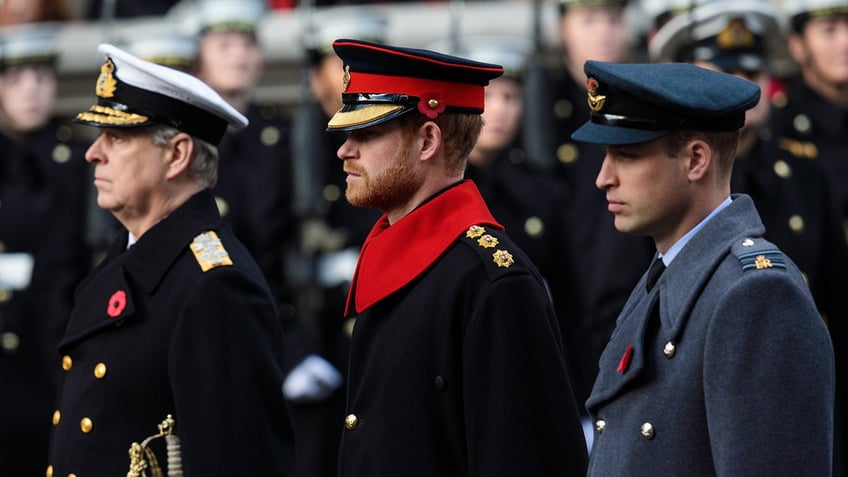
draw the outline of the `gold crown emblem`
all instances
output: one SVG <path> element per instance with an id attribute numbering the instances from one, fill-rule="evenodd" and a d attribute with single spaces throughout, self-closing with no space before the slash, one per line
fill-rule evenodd
<path id="1" fill-rule="evenodd" d="M 347 91 L 351 79 L 350 74 L 350 66 L 346 65 L 344 69 L 343 82 L 343 91 Z"/>
<path id="2" fill-rule="evenodd" d="M 586 85 L 588 96 L 588 103 L 591 110 L 598 113 L 603 107 L 607 96 L 597 94 L 599 83 L 595 78 L 589 77 L 586 81 L 585 85 Z"/>
<path id="3" fill-rule="evenodd" d="M 739 18 L 731 21 L 722 32 L 717 35 L 716 41 L 718 46 L 723 49 L 727 49 L 750 48 L 754 46 L 755 42 L 755 36 L 746 25 L 744 20 Z"/>
<path id="4" fill-rule="evenodd" d="M 114 65 L 109 58 L 101 67 L 101 71 L 96 84 L 96 96 L 104 98 L 110 98 L 114 96 L 114 93 L 117 87 L 117 82 L 112 74 L 114 70 Z"/>

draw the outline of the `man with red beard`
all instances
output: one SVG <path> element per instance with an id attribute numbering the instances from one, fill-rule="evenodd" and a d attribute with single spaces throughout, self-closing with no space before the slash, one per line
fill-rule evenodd
<path id="1" fill-rule="evenodd" d="M 351 344 L 346 410 L 339 462 L 341 476 L 403 476 L 582 475 L 586 465 L 586 452 L 574 397 L 566 370 L 564 349 L 551 299 L 536 268 L 492 216 L 473 182 L 463 179 L 467 159 L 481 128 L 485 84 L 502 74 L 503 67 L 423 50 L 395 47 L 354 40 L 336 40 L 333 47 L 344 63 L 343 107 L 329 120 L 328 130 L 350 133 L 338 152 L 348 175 L 346 197 L 352 205 L 376 208 L 383 212 L 363 245 L 344 315 L 356 318 Z"/>

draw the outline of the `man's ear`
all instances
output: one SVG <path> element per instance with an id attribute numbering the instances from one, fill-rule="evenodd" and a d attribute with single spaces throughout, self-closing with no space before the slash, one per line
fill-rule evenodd
<path id="1" fill-rule="evenodd" d="M 168 167 L 167 179 L 172 179 L 184 173 L 189 168 L 190 162 L 194 147 L 194 141 L 188 134 L 180 132 L 166 144 L 166 159 Z"/>
<path id="2" fill-rule="evenodd" d="M 804 40 L 800 34 L 794 33 L 789 36 L 787 44 L 789 53 L 796 64 L 803 66 L 807 61 L 807 49 Z"/>
<path id="3" fill-rule="evenodd" d="M 686 147 L 686 154 L 689 159 L 688 170 L 688 179 L 693 182 L 701 180 L 706 176 L 709 169 L 717 158 L 714 155 L 711 146 L 706 142 L 700 139 L 694 139 L 689 141 Z"/>
<path id="4" fill-rule="evenodd" d="M 418 129 L 419 149 L 419 156 L 421 160 L 428 160 L 436 156 L 441 148 L 442 142 L 442 137 L 440 128 L 433 121 L 427 121 Z"/>

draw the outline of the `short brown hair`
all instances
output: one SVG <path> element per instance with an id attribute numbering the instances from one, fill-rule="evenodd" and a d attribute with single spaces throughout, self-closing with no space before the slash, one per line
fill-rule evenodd
<path id="1" fill-rule="evenodd" d="M 667 154 L 671 157 L 676 157 L 679 150 L 683 147 L 691 140 L 697 138 L 707 142 L 712 148 L 715 154 L 718 158 L 717 163 L 717 168 L 720 173 L 729 175 L 736 156 L 740 132 L 738 130 L 730 131 L 704 131 L 679 130 L 671 132 L 663 138 L 667 147 Z"/>
<path id="2" fill-rule="evenodd" d="M 456 173 L 462 173 L 465 169 L 468 156 L 476 143 L 483 125 L 482 117 L 478 114 L 448 112 L 440 114 L 436 119 L 432 120 L 414 111 L 398 118 L 405 135 L 414 131 L 428 121 L 432 121 L 438 126 L 442 133 L 442 140 L 443 148 L 448 164 L 449 171 Z"/>

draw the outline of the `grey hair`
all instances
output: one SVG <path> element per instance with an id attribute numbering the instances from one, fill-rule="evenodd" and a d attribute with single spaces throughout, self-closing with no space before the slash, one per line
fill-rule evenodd
<path id="1" fill-rule="evenodd" d="M 209 188 L 213 187 L 217 184 L 218 154 L 217 148 L 211 144 L 196 137 L 191 136 L 195 146 L 191 156 L 188 171 L 189 176 L 197 180 L 199 184 Z M 171 126 L 160 124 L 155 124 L 148 128 L 151 140 L 153 144 L 160 147 L 164 147 L 181 131 Z"/>

